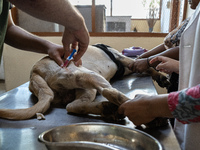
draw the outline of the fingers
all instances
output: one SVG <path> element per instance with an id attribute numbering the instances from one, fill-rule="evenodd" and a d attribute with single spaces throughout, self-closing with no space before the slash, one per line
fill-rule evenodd
<path id="1" fill-rule="evenodd" d="M 122 114 L 128 117 L 130 121 L 131 121 L 137 126 L 147 123 L 154 119 L 151 115 L 151 112 L 149 110 L 150 105 L 149 104 L 149 100 L 145 100 L 150 96 L 139 94 L 137 95 L 136 95 L 134 99 L 130 100 L 129 100 L 125 102 L 121 105 L 119 106 L 118 111 L 119 114 Z"/>
<path id="2" fill-rule="evenodd" d="M 78 49 L 74 56 L 73 55 L 73 59 L 78 65 L 79 63 L 78 62 L 86 51 L 88 46 L 87 44 L 83 46 L 79 46 L 81 45 L 79 43 Z M 64 58 L 66 59 L 71 53 L 74 48 L 75 50 L 77 46 L 77 42 L 73 42 L 75 43 L 72 43 L 72 45 L 68 44 L 70 45 L 65 46 L 64 50 L 65 48 L 65 54 Z"/>
<path id="3" fill-rule="evenodd" d="M 151 64 L 158 61 L 161 62 L 156 66 L 156 70 L 158 70 L 165 73 L 169 74 L 172 73 L 172 69 L 171 71 L 172 66 L 169 64 L 169 60 L 172 60 L 170 58 L 163 56 L 158 56 L 156 57 L 151 59 L 149 63 Z"/>
<path id="4" fill-rule="evenodd" d="M 162 63 L 160 63 L 156 66 L 156 70 L 158 70 L 162 72 L 167 73 L 167 74 L 171 72 L 167 69 L 166 63 L 160 62 Z"/>
<path id="5" fill-rule="evenodd" d="M 172 72 L 169 70 L 161 68 L 159 69 L 155 68 L 158 70 L 167 74 L 171 74 Z"/>
<path id="6" fill-rule="evenodd" d="M 76 49 L 76 48 L 78 44 L 77 40 L 76 42 L 75 40 L 72 44 L 71 49 Z"/>
<path id="7" fill-rule="evenodd" d="M 70 54 L 72 49 L 77 49 L 77 45 L 78 46 L 78 50 L 76 55 L 74 55 L 74 61 L 77 62 L 83 55 L 86 51 L 88 47 L 89 43 L 89 34 L 86 29 L 78 31 L 71 32 L 67 30 L 64 31 L 66 32 L 64 32 L 62 41 L 65 52 L 65 54 L 64 58 L 67 58 Z"/>
<path id="8" fill-rule="evenodd" d="M 78 46 L 78 51 L 74 58 L 75 63 L 76 62 L 80 60 L 80 59 L 86 51 L 88 47 L 88 44 L 86 43 L 79 43 Z"/>
<path id="9" fill-rule="evenodd" d="M 162 61 L 163 59 L 163 57 L 162 56 L 158 56 L 153 58 L 148 62 L 151 64 L 152 64 L 158 61 Z"/>
<path id="10" fill-rule="evenodd" d="M 71 50 L 71 43 L 74 43 L 73 40 L 74 42 L 72 34 L 65 30 L 64 34 L 63 35 L 62 41 L 64 49 L 64 56 L 65 60 L 70 54 Z"/>
<path id="11" fill-rule="evenodd" d="M 161 56 L 157 56 L 159 57 L 155 57 L 155 58 L 151 60 L 154 61 L 160 61 L 160 62 L 156 67 L 156 69 L 160 71 L 165 73 L 170 74 L 175 71 L 175 72 L 179 72 L 177 71 L 178 69 L 178 65 L 179 67 L 178 63 L 174 64 L 176 63 L 174 62 L 179 62 L 175 60 L 168 57 Z"/>
<path id="12" fill-rule="evenodd" d="M 49 46 L 48 53 L 49 57 L 55 61 L 59 66 L 62 66 L 64 63 L 62 59 L 62 58 L 64 54 L 64 50 L 62 46 L 60 45 L 55 44 L 51 44 L 51 46 Z"/>
<path id="13" fill-rule="evenodd" d="M 133 112 L 135 111 L 131 109 L 135 109 L 130 106 L 131 101 L 132 101 L 134 100 L 129 100 L 127 101 L 121 105 L 120 106 L 118 109 L 118 113 L 128 117 L 128 119 L 134 123 L 134 125 L 139 126 L 144 123 L 142 118 L 141 117 L 137 115 L 138 114 Z"/>
<path id="14" fill-rule="evenodd" d="M 54 59 L 55 61 L 59 66 L 63 66 L 64 65 L 63 61 L 60 56 L 59 57 L 55 57 Z"/>
<path id="15" fill-rule="evenodd" d="M 75 61 L 77 62 L 83 55 L 86 51 L 88 47 L 89 43 L 89 34 L 87 30 L 83 29 L 84 30 L 80 30 L 78 33 L 77 31 L 76 38 L 78 42 L 78 52 L 76 56 L 74 58 Z"/>
<path id="16" fill-rule="evenodd" d="M 75 63 L 75 64 L 77 67 L 81 65 L 82 65 L 82 60 L 80 59 L 76 62 Z"/>

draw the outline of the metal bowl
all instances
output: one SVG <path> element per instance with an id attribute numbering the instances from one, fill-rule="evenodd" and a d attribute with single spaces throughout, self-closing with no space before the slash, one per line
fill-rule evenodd
<path id="1" fill-rule="evenodd" d="M 39 135 L 39 140 L 44 143 L 49 150 L 61 150 L 66 149 L 75 150 L 79 149 L 84 150 L 140 150 L 162 150 L 162 147 L 158 140 L 157 140 L 148 134 L 138 130 L 126 127 L 119 125 L 103 123 L 78 123 L 80 124 L 75 124 L 64 126 L 57 127 L 50 130 L 44 132 Z"/>

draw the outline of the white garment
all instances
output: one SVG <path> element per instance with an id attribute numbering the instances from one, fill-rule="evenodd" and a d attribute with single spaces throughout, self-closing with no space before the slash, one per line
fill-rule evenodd
<path id="1" fill-rule="evenodd" d="M 2 57 L 0 64 L 0 80 L 4 80 L 5 79 L 4 74 L 3 60 L 3 59 Z"/>
<path id="2" fill-rule="evenodd" d="M 188 87 L 192 87 L 196 85 L 200 84 L 200 2 L 195 11 L 181 37 L 179 57 L 180 62 L 179 79 L 179 90 L 181 90 Z M 182 149 L 185 150 L 196 150 L 200 149 L 200 123 L 193 123 L 185 125 L 181 123 L 176 120 L 175 127 L 175 133 L 180 144 Z"/>

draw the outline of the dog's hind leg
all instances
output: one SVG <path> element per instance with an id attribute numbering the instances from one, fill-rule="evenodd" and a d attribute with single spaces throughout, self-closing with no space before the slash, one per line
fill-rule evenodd
<path id="1" fill-rule="evenodd" d="M 99 103 L 100 102 L 95 102 L 94 100 L 96 96 L 96 89 L 77 89 L 76 92 L 76 97 L 74 101 L 70 103 L 66 106 L 67 111 L 71 113 L 82 114 L 97 114 L 97 115 L 101 114 L 102 110 L 102 108 L 100 108 Z"/>
<path id="2" fill-rule="evenodd" d="M 129 99 L 124 94 L 112 87 L 108 81 L 102 76 L 96 73 L 91 71 L 84 68 L 77 68 L 75 69 L 77 70 L 70 74 L 71 73 L 64 73 L 60 74 L 59 79 L 58 77 L 55 83 L 51 82 L 51 87 L 54 89 L 60 89 L 57 87 L 61 87 L 62 84 L 63 89 L 69 89 L 73 87 L 73 88 L 78 89 L 86 89 L 90 90 L 95 89 L 112 103 L 118 106 L 123 103 L 127 100 Z M 72 111 L 73 110 L 71 109 L 76 107 L 76 112 L 84 110 L 85 109 L 77 109 L 77 106 L 75 106 L 75 103 L 81 103 L 78 105 L 83 105 L 84 108 L 87 104 L 86 105 L 82 103 L 82 102 L 84 98 L 81 98 L 77 97 L 75 101 L 68 105 L 67 108 L 68 111 Z M 88 100 L 88 103 L 91 103 L 95 105 L 93 106 L 100 106 L 91 101 L 95 100 L 94 99 L 95 98 Z M 88 96 L 82 96 L 85 97 L 90 97 Z M 73 108 L 72 106 L 73 104 Z"/>
<path id="3" fill-rule="evenodd" d="M 86 90 L 78 90 L 76 95 L 76 100 L 75 100 L 67 105 L 66 108 L 69 113 L 83 114 L 88 115 L 86 114 L 91 114 L 100 115 L 100 116 L 108 119 L 117 120 L 124 118 L 124 116 L 118 114 L 117 109 L 118 111 L 118 106 L 108 101 L 104 100 L 94 100 L 96 96 L 96 90 L 94 89 L 88 90 L 88 89 Z"/>
<path id="4" fill-rule="evenodd" d="M 114 88 L 104 88 L 102 91 L 102 95 L 106 98 L 112 103 L 118 106 L 127 101 L 128 99 L 129 101 L 129 98 L 121 92 Z"/>
<path id="5" fill-rule="evenodd" d="M 47 111 L 47 110 L 50 106 L 50 104 L 54 97 L 54 95 L 53 91 L 49 88 L 47 84 L 44 80 L 43 78 L 36 74 L 32 74 L 32 76 L 30 82 L 29 88 L 38 98 L 38 102 L 33 106 L 29 108 L 25 109 L 0 109 L 0 117 L 2 118 L 16 120 L 23 120 L 31 118 L 35 116 L 37 112 L 38 113 L 43 113 Z"/>
<path id="6" fill-rule="evenodd" d="M 117 105 L 118 106 L 120 105 L 129 99 L 129 98 L 124 95 L 123 93 L 112 87 L 108 81 L 100 75 L 96 73 L 78 73 L 76 76 L 76 81 L 82 89 L 95 89 L 112 103 Z"/>

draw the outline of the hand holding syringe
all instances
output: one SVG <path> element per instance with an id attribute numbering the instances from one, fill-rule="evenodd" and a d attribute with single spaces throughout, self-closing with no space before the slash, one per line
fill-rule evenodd
<path id="1" fill-rule="evenodd" d="M 75 55 L 76 49 L 73 49 L 72 53 L 70 55 L 66 60 L 63 66 L 64 67 L 68 66 L 69 63 L 73 58 L 74 53 Z"/>

